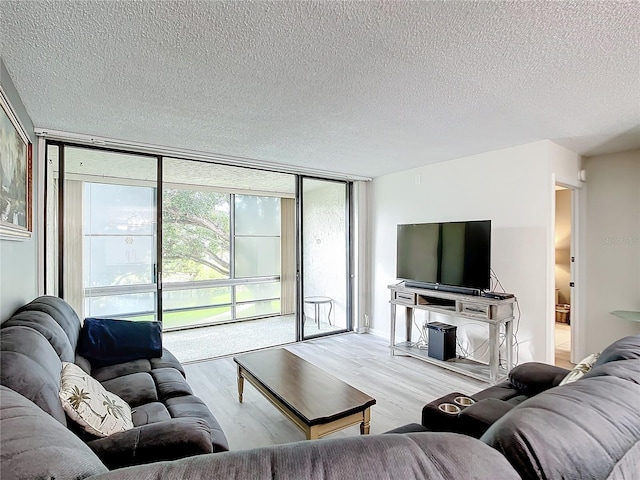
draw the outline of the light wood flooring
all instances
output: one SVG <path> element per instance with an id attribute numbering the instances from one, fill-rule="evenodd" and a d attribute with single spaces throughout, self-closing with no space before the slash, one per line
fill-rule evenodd
<path id="1" fill-rule="evenodd" d="M 555 365 L 558 366 L 569 369 L 573 369 L 574 367 L 570 360 L 571 336 L 571 328 L 569 324 L 556 322 L 555 325 Z"/>
<path id="2" fill-rule="evenodd" d="M 372 335 L 351 333 L 317 339 L 286 346 L 292 352 L 345 382 L 375 398 L 378 403 L 371 408 L 371 434 L 378 434 L 408 423 L 420 423 L 422 406 L 434 399 L 455 391 L 470 395 L 489 386 L 484 382 L 460 375 L 410 357 L 390 356 L 387 342 L 383 339 Z M 236 366 L 231 357 L 184 365 L 187 378 L 195 393 L 206 403 L 220 423 L 229 441 L 231 450 L 240 450 L 304 440 L 304 434 L 288 420 L 256 390 L 245 382 L 243 404 L 238 403 Z M 359 435 L 359 426 L 353 426 L 328 437 L 352 436 Z"/>

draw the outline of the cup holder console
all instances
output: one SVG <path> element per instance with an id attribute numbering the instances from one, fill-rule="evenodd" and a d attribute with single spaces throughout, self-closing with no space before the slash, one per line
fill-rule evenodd
<path id="1" fill-rule="evenodd" d="M 465 410 L 477 402 L 465 393 L 457 392 L 453 392 L 430 402 L 423 407 L 422 414 L 422 425 L 428 429 L 434 431 L 445 431 L 461 433 L 466 432 L 465 427 L 467 420 L 464 414 Z"/>
<path id="2" fill-rule="evenodd" d="M 464 396 L 458 396 L 454 398 L 454 403 L 458 405 L 463 407 L 467 407 L 475 403 L 476 402 L 472 399 L 468 397 Z"/>
<path id="3" fill-rule="evenodd" d="M 461 408 L 459 406 L 452 403 L 442 403 L 438 405 L 438 409 L 446 414 L 455 415 L 459 414 L 461 412 Z"/>

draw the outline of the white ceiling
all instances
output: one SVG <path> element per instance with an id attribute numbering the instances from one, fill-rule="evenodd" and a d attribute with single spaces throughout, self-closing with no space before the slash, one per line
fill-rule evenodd
<path id="1" fill-rule="evenodd" d="M 579 153 L 591 155 L 640 147 L 640 2 L 596 1 L 529 2 L 273 1 L 11 1 L 3 0 L 0 16 L 0 53 L 35 125 L 40 127 L 371 177 L 436 162 L 548 138 Z"/>

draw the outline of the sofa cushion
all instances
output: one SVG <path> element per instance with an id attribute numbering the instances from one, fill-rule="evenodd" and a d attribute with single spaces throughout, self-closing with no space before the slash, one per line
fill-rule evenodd
<path id="1" fill-rule="evenodd" d="M 97 381 L 75 364 L 64 362 L 61 378 L 60 398 L 64 409 L 71 419 L 80 424 L 83 429 L 96 436 L 103 437 L 133 428 L 130 407 L 118 396 L 108 391 Z"/>
<path id="2" fill-rule="evenodd" d="M 204 419 L 208 423 L 211 433 L 211 441 L 213 445 L 213 452 L 227 451 L 229 448 L 226 437 L 220 425 L 209 409 L 200 398 L 192 395 L 185 396 L 173 397 L 166 400 L 165 403 L 172 418 L 185 418 L 192 417 Z"/>
<path id="3" fill-rule="evenodd" d="M 119 364 L 98 368 L 92 368 L 91 373 L 94 378 L 101 382 L 104 382 L 119 377 L 135 373 L 146 372 L 151 372 L 151 365 L 148 359 L 140 359 Z"/>
<path id="4" fill-rule="evenodd" d="M 22 326 L 13 326 L 0 329 L 0 344 L 2 348 L 0 355 L 0 382 L 4 385 L 26 397 L 61 423 L 66 426 L 66 417 L 58 396 L 60 385 L 60 373 L 62 369 L 62 364 L 57 354 L 51 345 L 42 334 L 28 327 Z"/>
<path id="5" fill-rule="evenodd" d="M 69 362 L 74 360 L 75 354 L 68 337 L 66 333 L 62 328 L 49 314 L 39 311 L 23 311 L 13 316 L 2 324 L 3 328 L 14 326 L 26 326 L 35 330 L 42 334 L 49 342 L 55 350 L 61 361 L 65 361 Z"/>
<path id="6" fill-rule="evenodd" d="M 301 479 L 330 480 L 383 479 L 426 479 L 433 480 L 474 479 L 519 480 L 518 476 L 503 457 L 492 449 L 472 438 L 449 433 L 409 433 L 411 434 L 368 435 L 305 441 L 255 449 L 201 456 L 184 459 L 174 462 L 163 462 L 142 466 L 132 467 L 115 472 L 118 480 L 186 479 L 195 480 L 223 479 L 228 480 L 274 480 Z M 105 480 L 115 478 L 108 474 L 91 480 Z"/>
<path id="7" fill-rule="evenodd" d="M 86 373 L 91 374 L 92 368 L 90 362 L 85 358 L 80 355 L 76 354 L 74 363 L 84 370 Z"/>
<path id="8" fill-rule="evenodd" d="M 149 372 L 154 369 L 171 367 L 177 370 L 185 377 L 184 369 L 178 360 L 167 349 L 163 348 L 163 353 L 161 358 L 143 359 L 135 360 L 105 367 L 92 369 L 92 376 L 102 382 L 118 377 L 134 373 L 143 372 Z"/>
<path id="9" fill-rule="evenodd" d="M 172 419 L 165 405 L 159 402 L 153 402 L 142 405 L 140 405 L 132 409 L 132 420 L 135 427 L 168 420 Z"/>
<path id="10" fill-rule="evenodd" d="M 58 323 L 66 334 L 68 338 L 73 351 L 77 350 L 77 345 L 81 324 L 77 314 L 69 304 L 61 298 L 53 296 L 41 296 L 17 310 L 16 314 L 25 311 L 37 311 L 46 313 Z"/>
<path id="11" fill-rule="evenodd" d="M 165 402 L 165 404 L 172 418 L 191 417 L 206 417 L 211 416 L 209 410 L 202 400 L 198 397 L 193 395 L 189 395 L 185 396 L 168 398 Z"/>
<path id="12" fill-rule="evenodd" d="M 132 407 L 147 403 L 158 401 L 156 386 L 150 374 L 141 372 L 122 376 L 101 383 L 107 390 L 116 394 L 119 396 Z"/>
<path id="13" fill-rule="evenodd" d="M 151 365 L 151 369 L 164 368 L 170 367 L 178 370 L 186 379 L 186 375 L 183 368 L 181 364 L 178 360 L 170 351 L 163 347 L 162 356 L 159 358 L 153 358 L 149 359 Z"/>
<path id="14" fill-rule="evenodd" d="M 594 366 L 595 367 L 614 361 L 640 358 L 640 335 L 634 335 L 625 337 L 616 341 L 603 350 L 600 354 Z"/>
<path id="15" fill-rule="evenodd" d="M 518 389 L 508 381 L 504 381 L 480 391 L 476 393 L 471 396 L 474 400 L 478 401 L 487 398 L 496 398 L 502 400 L 507 400 L 521 393 L 522 392 Z"/>
<path id="16" fill-rule="evenodd" d="M 499 451 L 507 458 L 524 479 L 578 478 L 583 479 L 612 478 L 608 475 L 621 462 L 633 462 L 640 465 L 640 451 L 637 447 L 640 442 L 640 411 L 637 400 L 640 396 L 640 385 L 636 382 L 610 375 L 585 377 L 579 381 L 543 392 L 512 410 L 495 423 L 480 439 Z M 617 363 L 629 363 L 619 367 L 629 369 L 637 376 L 640 369 L 640 360 L 625 360 Z"/>
<path id="17" fill-rule="evenodd" d="M 640 358 L 638 359 L 634 359 L 621 361 L 611 362 L 602 365 L 596 366 L 582 378 L 584 379 L 602 376 L 614 376 L 621 379 L 638 384 L 640 384 Z M 640 405 L 638 407 L 640 410 Z"/>
<path id="18" fill-rule="evenodd" d="M 160 321 L 134 321 L 107 319 L 86 318 L 81 330 L 77 349 L 79 354 L 88 359 L 94 367 L 102 367 L 127 362 L 133 360 L 160 357 L 162 353 L 162 334 Z"/>
<path id="19" fill-rule="evenodd" d="M 107 468 L 91 450 L 74 434 L 26 398 L 5 387 L 0 387 L 0 398 L 1 464 L 1 478 L 18 480 L 47 479 L 82 479 L 101 473 L 107 472 Z"/>
<path id="20" fill-rule="evenodd" d="M 177 396 L 188 395 L 193 394 L 193 391 L 180 372 L 172 368 L 159 368 L 151 371 L 151 374 L 156 384 L 159 398 L 161 399 L 165 399 Z"/>
<path id="21" fill-rule="evenodd" d="M 147 424 L 122 433 L 118 433 L 108 437 L 91 440 L 88 444 L 92 449 L 110 469 L 153 462 L 172 460 L 194 455 L 212 453 L 211 435 L 207 422 L 200 418 L 181 418 Z M 177 479 L 189 477 L 173 477 Z"/>

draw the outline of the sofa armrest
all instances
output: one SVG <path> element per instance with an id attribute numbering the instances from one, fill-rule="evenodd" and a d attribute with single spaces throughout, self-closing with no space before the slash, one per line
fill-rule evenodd
<path id="1" fill-rule="evenodd" d="M 199 454 L 209 453 L 213 451 L 209 426 L 205 420 L 198 418 L 178 418 L 145 425 L 98 439 L 86 443 L 92 449 L 109 469 L 158 461 L 172 460 Z"/>
<path id="2" fill-rule="evenodd" d="M 557 386 L 561 381 L 570 371 L 566 369 L 552 365 L 536 362 L 527 362 L 512 369 L 509 373 L 509 382 L 515 387 L 531 396 L 548 389 Z"/>
<path id="3" fill-rule="evenodd" d="M 458 418 L 461 432 L 479 439 L 491 425 L 514 407 L 514 406 L 505 401 L 493 398 L 488 398 L 479 401 L 461 411 Z"/>

